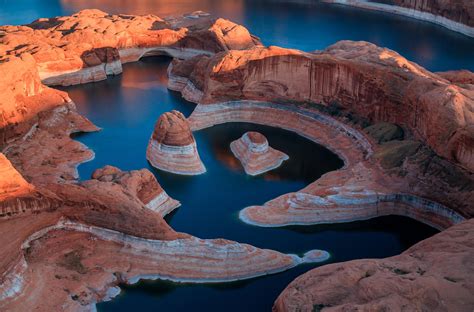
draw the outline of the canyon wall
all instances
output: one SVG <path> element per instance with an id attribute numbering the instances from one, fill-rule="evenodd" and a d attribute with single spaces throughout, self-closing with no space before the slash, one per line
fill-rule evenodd
<path id="1" fill-rule="evenodd" d="M 13 139 L 26 134 L 37 121 L 38 113 L 71 102 L 66 93 L 48 88 L 44 85 L 70 85 L 103 80 L 109 75 L 116 75 L 122 73 L 122 64 L 138 60 L 144 56 L 159 55 L 186 58 L 200 54 L 212 55 L 214 53 L 231 49 L 247 49 L 259 44 L 259 40 L 251 35 L 244 27 L 224 19 L 214 19 L 204 13 L 193 16 L 182 16 L 165 20 L 153 15 L 138 16 L 128 15 L 113 15 L 97 10 L 84 10 L 70 16 L 39 19 L 27 25 L 17 26 L 0 26 L 0 89 L 4 92 L 0 102 L 0 148 Z"/>
<path id="2" fill-rule="evenodd" d="M 347 110 L 373 123 L 383 121 L 399 124 L 405 128 L 406 132 L 429 145 L 436 153 L 474 172 L 474 88 L 470 85 L 456 84 L 407 60 L 395 52 L 366 42 L 341 41 L 322 51 L 310 53 L 276 47 L 256 48 L 244 51 L 232 51 L 219 53 L 212 57 L 201 56 L 185 61 L 174 61 L 170 73 L 170 88 L 182 92 L 187 99 L 204 103 L 212 103 L 238 99 L 246 99 L 270 101 L 310 103 L 324 106 L 329 110 Z"/>
<path id="3" fill-rule="evenodd" d="M 474 3 L 469 0 L 323 0 L 323 2 L 331 3 L 372 10 L 391 13 L 401 15 L 436 24 L 474 38 Z"/>
<path id="4" fill-rule="evenodd" d="M 437 16 L 442 16 L 459 23 L 474 27 L 474 2 L 467 0 L 458 0 L 454 1 L 440 0 L 377 0 L 373 2 L 378 2 L 393 5 L 424 12 L 427 12 Z"/>
<path id="5" fill-rule="evenodd" d="M 474 304 L 472 293 L 474 289 L 474 275 L 465 273 L 474 271 L 474 247 L 472 242 L 474 219 L 454 226 L 413 246 L 400 255 L 383 259 L 365 259 L 327 265 L 314 269 L 298 277 L 280 294 L 273 307 L 273 312 L 294 311 L 369 311 L 403 310 L 416 311 L 471 311 Z"/>

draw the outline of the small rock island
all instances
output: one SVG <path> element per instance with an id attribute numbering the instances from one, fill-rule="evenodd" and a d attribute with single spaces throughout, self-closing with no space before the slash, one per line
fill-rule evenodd
<path id="1" fill-rule="evenodd" d="M 288 155 L 269 146 L 268 142 L 265 136 L 258 132 L 249 131 L 245 133 L 242 137 L 237 140 L 233 141 L 230 145 L 231 150 L 237 159 L 238 158 L 242 164 L 246 173 L 253 176 L 258 175 L 279 167 L 284 161 L 289 159 Z"/>
<path id="2" fill-rule="evenodd" d="M 188 122 L 181 112 L 174 110 L 173 111 L 162 114 L 156 123 L 155 128 L 149 142 L 147 150 L 147 159 L 155 168 L 177 174 L 188 175 L 197 175 L 207 172 L 199 156 L 195 140 L 190 129 Z"/>

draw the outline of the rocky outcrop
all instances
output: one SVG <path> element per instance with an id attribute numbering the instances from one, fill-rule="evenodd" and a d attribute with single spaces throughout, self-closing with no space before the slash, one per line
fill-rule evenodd
<path id="1" fill-rule="evenodd" d="M 251 101 L 234 101 L 225 103 L 199 105 L 189 118 L 192 129 L 196 130 L 227 122 L 249 122 L 268 125 L 293 131 L 330 149 L 345 161 L 344 168 L 326 174 L 300 191 L 283 195 L 260 206 L 250 206 L 238 213 L 241 220 L 250 224 L 267 227 L 344 222 L 363 220 L 385 215 L 400 215 L 410 217 L 440 229 L 444 229 L 474 215 L 474 208 L 468 199 L 474 195 L 472 176 L 461 171 L 449 172 L 454 165 L 442 162 L 432 168 L 430 165 L 440 161 L 423 155 L 425 151 L 420 146 L 412 160 L 406 155 L 401 160 L 403 164 L 393 162 L 391 154 L 387 154 L 384 144 L 379 145 L 372 143 L 370 138 L 353 128 L 319 112 L 290 105 Z M 382 169 L 379 164 L 394 163 L 399 167 L 391 169 L 409 173 L 390 174 L 387 169 Z M 425 170 L 424 174 L 419 173 Z"/>
<path id="2" fill-rule="evenodd" d="M 48 85 L 69 85 L 104 80 L 108 76 L 122 73 L 122 63 L 136 61 L 142 57 L 154 55 L 168 55 L 173 57 L 186 58 L 200 54 L 210 54 L 231 49 L 247 49 L 260 42 L 243 27 L 223 19 L 213 19 L 207 15 L 187 16 L 165 20 L 153 15 L 140 16 L 126 15 L 113 15 L 97 10 L 84 10 L 70 16 L 39 19 L 28 25 L 20 26 L 0 26 L 0 37 L 0 61 L 6 57 L 28 55 L 35 60 L 41 80 Z"/>
<path id="3" fill-rule="evenodd" d="M 0 202 L 8 198 L 22 196 L 30 193 L 35 190 L 34 186 L 28 183 L 15 169 L 9 160 L 0 152 Z"/>
<path id="4" fill-rule="evenodd" d="M 349 111 L 352 115 L 362 117 L 372 123 L 389 122 L 400 125 L 413 136 L 427 144 L 438 154 L 462 166 L 470 171 L 474 171 L 474 147 L 471 143 L 474 136 L 474 90 L 470 87 L 465 87 L 455 84 L 407 60 L 395 52 L 366 42 L 341 41 L 320 52 L 309 53 L 275 47 L 250 49 L 245 51 L 231 51 L 218 54 L 210 58 L 203 56 L 196 59 L 173 63 L 170 78 L 170 86 L 182 92 L 187 99 L 203 103 L 212 103 L 238 99 L 251 99 L 269 101 L 289 101 L 313 104 L 317 107 L 323 106 L 327 111 Z M 192 61 L 195 68 L 191 71 L 187 70 Z M 189 92 L 194 88 L 197 92 Z"/>
<path id="5" fill-rule="evenodd" d="M 261 133 L 250 131 L 252 132 L 246 132 L 240 139 L 231 142 L 230 147 L 235 157 L 239 159 L 246 173 L 253 176 L 258 175 L 279 167 L 283 162 L 289 158 L 286 154 L 270 147 L 266 138 Z"/>
<path id="6" fill-rule="evenodd" d="M 52 209 L 55 205 L 54 200 L 47 200 L 44 195 L 39 192 L 33 185 L 27 182 L 4 155 L 0 152 L 0 218 L 9 218 L 20 214 L 33 213 L 37 213 L 41 211 L 46 211 Z"/>
<path id="7" fill-rule="evenodd" d="M 117 168 L 112 166 L 108 166 L 98 169 L 93 173 L 92 178 L 103 182 L 120 184 L 122 186 L 130 193 L 141 201 L 145 206 L 147 208 L 158 213 L 163 217 L 181 205 L 180 202 L 173 199 L 165 192 L 151 172 L 146 169 L 124 172 Z"/>
<path id="8" fill-rule="evenodd" d="M 199 156 L 195 140 L 190 129 L 188 122 L 184 116 L 180 112 L 173 110 L 173 111 L 162 114 L 156 124 L 148 145 L 147 152 L 147 158 L 152 165 L 157 168 L 166 171 L 178 174 L 189 175 L 197 175 L 207 172 Z"/>
<path id="9" fill-rule="evenodd" d="M 37 71 L 37 64 L 33 57 L 29 54 L 25 54 L 18 57 L 8 55 L 0 58 L 0 90 L 2 90 L 2 98 L 0 102 L 0 148 L 4 147 L 7 143 L 12 141 L 20 136 L 27 134 L 30 130 L 38 121 L 38 114 L 43 111 L 47 111 L 59 106 L 65 105 L 71 101 L 66 93 L 49 88 L 42 84 Z M 3 47 L 0 43 L 0 56 Z"/>
<path id="10" fill-rule="evenodd" d="M 400 255 L 384 259 L 358 260 L 322 266 L 306 273 L 295 280 L 283 291 L 274 304 L 273 311 L 379 311 L 397 309 L 402 309 L 425 311 L 471 311 L 474 304 L 474 300 L 471 294 L 474 290 L 474 275 L 465 273 L 474 271 L 474 264 L 472 260 L 474 256 L 473 233 L 474 219 L 452 227 L 415 245 Z"/>
<path id="11" fill-rule="evenodd" d="M 445 27 L 451 30 L 456 31 L 474 38 L 474 4 L 469 0 L 378 0 L 323 0 L 324 2 L 350 6 L 371 10 L 386 12 L 406 16 L 440 25 Z"/>
<path id="12" fill-rule="evenodd" d="M 32 235 L 25 243 L 23 247 L 27 252 L 26 261 L 29 268 L 23 275 L 22 291 L 15 294 L 15 301 L 8 297 L 0 302 L 0 308 L 7 310 L 14 309 L 19 310 L 28 309 L 33 303 L 40 311 L 63 310 L 93 309 L 96 302 L 108 300 L 119 293 L 119 283 L 133 284 L 142 279 L 161 279 L 179 282 L 210 283 L 240 280 L 280 272 L 305 262 L 323 261 L 328 258 L 325 251 L 311 251 L 303 258 L 293 255 L 287 255 L 274 251 L 256 248 L 252 246 L 222 239 L 205 240 L 194 237 L 188 237 L 172 240 L 157 240 L 145 239 L 61 219 L 58 223 Z M 5 293 L 0 286 L 0 296 Z M 35 287 L 40 281 L 43 287 Z M 43 299 L 48 294 L 48 300 Z"/>

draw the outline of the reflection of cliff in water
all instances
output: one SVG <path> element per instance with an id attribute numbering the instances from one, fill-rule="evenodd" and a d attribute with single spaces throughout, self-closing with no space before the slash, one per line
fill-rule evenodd
<path id="1" fill-rule="evenodd" d="M 230 143 L 242 136 L 242 134 L 248 131 L 257 131 L 262 133 L 267 139 L 270 146 L 287 154 L 290 158 L 279 167 L 262 175 L 265 180 L 299 180 L 303 179 L 306 183 L 310 183 L 316 180 L 323 174 L 329 171 L 335 170 L 343 166 L 343 161 L 329 150 L 322 146 L 312 142 L 294 133 L 281 129 L 247 123 L 233 123 L 229 124 L 215 126 L 201 131 L 205 131 L 212 147 L 213 152 L 218 160 L 223 163 L 229 168 L 240 171 L 245 174 L 242 166 L 239 161 L 235 158 L 230 149 Z"/>
<path id="2" fill-rule="evenodd" d="M 200 10 L 202 11 L 216 13 L 226 17 L 241 20 L 244 9 L 244 0 L 233 0 L 229 1 L 217 0 L 202 0 L 198 1 L 192 0 L 143 0 L 139 1 L 121 0 L 62 0 L 61 3 L 65 10 L 75 12 L 83 9 L 94 8 L 99 9 L 114 14 L 124 13 L 131 14 L 154 14 L 162 17 L 165 16 L 187 13 Z"/>

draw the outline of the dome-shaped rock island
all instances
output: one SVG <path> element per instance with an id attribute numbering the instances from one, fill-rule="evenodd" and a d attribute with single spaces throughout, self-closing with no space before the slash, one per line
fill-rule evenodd
<path id="1" fill-rule="evenodd" d="M 258 175 L 279 167 L 284 161 L 289 159 L 288 155 L 270 147 L 268 142 L 265 136 L 258 132 L 251 131 L 245 133 L 242 137 L 237 140 L 233 141 L 230 145 L 231 150 L 237 159 L 238 158 L 242 164 L 246 173 L 253 176 Z"/>
<path id="2" fill-rule="evenodd" d="M 173 111 L 162 114 L 155 125 L 155 128 L 149 142 L 147 150 L 147 160 L 156 168 L 176 174 L 189 175 L 197 175 L 207 172 L 199 156 L 195 140 L 190 129 L 188 122 L 181 112 L 174 110 Z"/>

